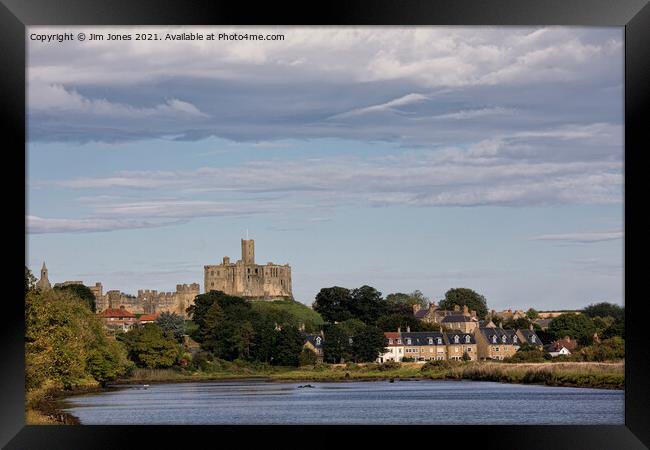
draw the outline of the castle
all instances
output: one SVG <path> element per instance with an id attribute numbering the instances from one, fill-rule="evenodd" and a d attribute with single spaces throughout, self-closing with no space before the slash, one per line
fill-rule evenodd
<path id="1" fill-rule="evenodd" d="M 204 266 L 204 287 L 206 293 L 212 290 L 218 290 L 230 295 L 251 299 L 275 300 L 280 299 L 293 299 L 291 279 L 291 268 L 288 264 L 278 265 L 270 262 L 265 265 L 255 264 L 254 249 L 254 239 L 241 239 L 242 259 L 232 264 L 229 257 L 225 256 L 221 264 Z"/>
<path id="2" fill-rule="evenodd" d="M 194 303 L 194 298 L 201 293 L 199 283 L 185 284 L 176 284 L 176 292 L 159 292 L 155 290 L 139 290 L 137 296 L 126 294 L 118 290 L 110 290 L 104 293 L 102 282 L 97 282 L 92 286 L 87 286 L 94 295 L 96 300 L 96 311 L 100 312 L 104 310 L 123 307 L 134 314 L 155 314 L 163 312 L 177 313 L 183 317 L 187 316 L 186 309 Z M 35 284 L 38 289 L 45 290 L 52 288 L 48 276 L 48 271 L 45 263 L 43 263 L 40 280 Z M 76 284 L 84 285 L 83 281 L 67 281 L 54 284 L 54 288 L 58 288 Z"/>

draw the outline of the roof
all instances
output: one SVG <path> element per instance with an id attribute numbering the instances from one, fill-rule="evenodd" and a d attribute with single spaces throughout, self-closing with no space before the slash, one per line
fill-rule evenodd
<path id="1" fill-rule="evenodd" d="M 305 343 L 308 342 L 313 346 L 316 348 L 322 348 L 323 341 L 324 339 L 322 336 L 318 335 L 313 335 L 305 333 L 303 333 L 303 338 L 305 339 Z"/>
<path id="2" fill-rule="evenodd" d="M 419 346 L 432 345 L 445 345 L 443 334 L 439 332 L 408 332 L 404 333 L 401 333 L 402 343 L 406 345 L 415 345 Z M 407 339 L 411 339 L 411 344 L 408 344 Z M 431 339 L 432 343 L 429 343 L 429 339 Z M 438 343 L 438 339 L 440 339 L 440 343 Z"/>
<path id="3" fill-rule="evenodd" d="M 157 317 L 157 315 L 155 314 L 144 314 L 139 317 L 140 322 L 141 321 L 155 321 Z"/>
<path id="4" fill-rule="evenodd" d="M 396 332 L 384 332 L 385 337 L 388 339 L 399 339 L 400 337 L 400 333 Z"/>
<path id="5" fill-rule="evenodd" d="M 110 308 L 100 312 L 99 316 L 103 318 L 135 318 L 135 315 L 129 311 L 123 308 Z"/>
<path id="6" fill-rule="evenodd" d="M 536 334 L 534 331 L 527 329 L 524 329 L 520 330 L 521 334 L 525 337 L 525 342 L 535 345 L 542 345 L 543 343 L 541 339 Z"/>
<path id="7" fill-rule="evenodd" d="M 496 336 L 497 344 L 501 344 L 512 345 L 519 342 L 514 342 L 514 338 L 516 331 L 514 330 L 506 330 L 499 328 L 480 327 L 479 330 L 491 345 L 494 342 L 492 338 Z M 505 335 L 505 342 L 502 340 Z"/>
<path id="8" fill-rule="evenodd" d="M 447 341 L 451 344 L 455 341 L 454 337 L 458 335 L 459 343 L 464 344 L 475 344 L 476 342 L 475 338 L 472 334 L 463 332 L 459 330 L 453 330 L 445 332 L 445 336 L 447 337 Z M 466 340 L 466 336 L 469 336 L 470 339 L 468 343 Z"/>
<path id="9" fill-rule="evenodd" d="M 423 309 L 416 311 L 414 315 L 417 318 L 422 318 L 426 317 L 429 311 L 428 309 Z"/>
<path id="10" fill-rule="evenodd" d="M 472 318 L 468 316 L 462 315 L 447 315 L 449 316 L 445 316 L 442 320 L 442 323 L 452 323 L 467 322 L 471 322 Z"/>

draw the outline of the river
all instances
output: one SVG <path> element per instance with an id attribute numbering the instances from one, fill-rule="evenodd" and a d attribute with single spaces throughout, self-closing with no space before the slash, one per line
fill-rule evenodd
<path id="1" fill-rule="evenodd" d="M 467 381 L 422 381 L 318 382 L 310 382 L 313 388 L 300 388 L 304 383 L 287 383 L 247 380 L 243 381 L 156 384 L 144 389 L 127 388 L 67 398 L 67 411 L 78 417 L 82 424 L 104 425 L 123 424 L 504 424 L 510 425 L 533 424 L 624 424 L 624 391 Z"/>

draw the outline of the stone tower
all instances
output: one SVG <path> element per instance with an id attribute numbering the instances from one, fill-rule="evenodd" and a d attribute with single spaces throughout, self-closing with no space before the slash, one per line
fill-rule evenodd
<path id="1" fill-rule="evenodd" d="M 45 263 L 44 261 L 41 270 L 41 275 L 39 280 L 36 284 L 36 287 L 42 290 L 44 290 L 51 289 L 51 285 L 48 278 L 48 270 Z"/>
<path id="2" fill-rule="evenodd" d="M 250 239 L 241 239 L 242 255 L 242 261 L 244 265 L 254 265 L 254 240 Z"/>

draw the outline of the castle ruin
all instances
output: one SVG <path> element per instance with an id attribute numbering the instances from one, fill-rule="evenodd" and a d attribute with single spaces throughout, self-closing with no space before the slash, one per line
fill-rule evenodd
<path id="1" fill-rule="evenodd" d="M 218 290 L 230 295 L 251 299 L 275 300 L 282 299 L 293 299 L 291 280 L 291 268 L 289 264 L 281 265 L 274 264 L 270 262 L 265 265 L 255 264 L 254 249 L 254 239 L 241 239 L 242 259 L 232 264 L 229 257 L 225 256 L 221 264 L 204 266 L 204 288 L 206 293 L 212 290 Z"/>

